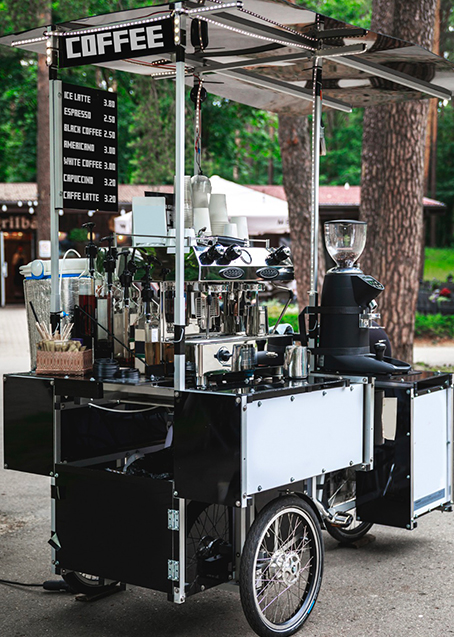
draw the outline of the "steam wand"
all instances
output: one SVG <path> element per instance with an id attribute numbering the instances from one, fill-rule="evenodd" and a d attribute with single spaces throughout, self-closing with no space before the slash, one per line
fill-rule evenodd
<path id="1" fill-rule="evenodd" d="M 121 284 L 123 288 L 123 298 L 125 303 L 125 307 L 129 307 L 130 295 L 129 291 L 137 269 L 134 259 L 136 248 L 133 248 L 131 259 L 128 261 L 129 250 L 120 253 L 121 256 L 125 256 L 126 260 L 124 269 L 122 273 L 119 278 Z"/>
<path id="2" fill-rule="evenodd" d="M 106 273 L 107 277 L 107 285 L 110 293 L 112 288 L 113 282 L 113 274 L 115 270 L 116 266 L 116 262 L 118 257 L 118 251 L 114 244 L 115 238 L 113 234 L 100 239 L 102 242 L 107 241 L 108 243 L 108 249 L 105 255 L 104 262 L 104 269 Z"/>
<path id="3" fill-rule="evenodd" d="M 110 305 L 110 323 L 112 334 L 114 331 L 114 322 L 113 299 L 112 289 L 113 283 L 113 275 L 115 271 L 118 254 L 117 248 L 114 244 L 115 240 L 114 234 L 101 238 L 101 242 L 108 241 L 108 248 L 104 258 L 104 269 L 106 274 L 108 294 Z M 114 348 L 112 343 L 111 357 L 113 360 L 114 354 Z"/>
<path id="4" fill-rule="evenodd" d="M 88 239 L 88 243 L 85 247 L 85 254 L 89 261 L 89 272 L 91 277 L 94 278 L 95 269 L 95 265 L 98 249 L 94 241 L 94 234 L 93 230 L 95 226 L 95 222 L 88 222 L 82 225 L 82 227 L 87 229 L 89 234 Z"/>
<path id="5" fill-rule="evenodd" d="M 142 300 L 144 304 L 144 311 L 146 322 L 150 322 L 151 316 L 151 304 L 153 300 L 154 296 L 154 292 L 151 286 L 151 278 L 150 273 L 151 267 L 151 259 L 145 264 L 145 273 L 142 279 Z"/>

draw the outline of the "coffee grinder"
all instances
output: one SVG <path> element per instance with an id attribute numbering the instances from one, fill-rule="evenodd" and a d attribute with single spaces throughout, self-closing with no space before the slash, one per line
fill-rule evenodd
<path id="1" fill-rule="evenodd" d="M 375 300 L 384 289 L 383 285 L 370 275 L 365 275 L 356 263 L 365 248 L 367 226 L 366 222 L 347 220 L 336 220 L 324 223 L 326 249 L 337 265 L 326 273 L 322 291 L 320 306 L 313 309 L 319 316 L 319 340 L 314 352 L 318 357 L 318 367 L 324 371 L 344 373 L 381 375 L 406 374 L 412 367 L 408 364 L 385 355 L 386 344 L 380 341 L 375 343 L 373 352 L 370 351 L 369 333 L 374 327 L 374 320 L 380 317 L 375 311 L 377 304 Z"/>

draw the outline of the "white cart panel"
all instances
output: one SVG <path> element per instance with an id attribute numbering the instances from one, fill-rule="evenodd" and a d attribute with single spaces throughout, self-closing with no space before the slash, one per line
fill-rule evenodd
<path id="1" fill-rule="evenodd" d="M 450 500 L 450 473 L 448 469 L 449 446 L 451 437 L 452 415 L 448 410 L 448 389 L 418 396 L 414 400 L 413 453 L 413 493 L 415 517 L 424 513 Z"/>
<path id="2" fill-rule="evenodd" d="M 364 385 L 357 384 L 350 387 L 334 388 L 254 402 L 248 406 L 243 454 L 244 460 L 243 466 L 246 470 L 246 489 L 248 495 L 328 472 L 363 463 L 364 395 Z"/>

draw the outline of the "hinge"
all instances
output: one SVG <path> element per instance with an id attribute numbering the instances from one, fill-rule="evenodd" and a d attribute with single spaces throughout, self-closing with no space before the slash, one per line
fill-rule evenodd
<path id="1" fill-rule="evenodd" d="M 179 581 L 179 562 L 174 560 L 168 560 L 168 579 L 172 581 Z"/>
<path id="2" fill-rule="evenodd" d="M 168 529 L 171 530 L 175 531 L 179 531 L 180 527 L 180 520 L 179 511 L 177 510 L 172 509 L 168 509 Z"/>

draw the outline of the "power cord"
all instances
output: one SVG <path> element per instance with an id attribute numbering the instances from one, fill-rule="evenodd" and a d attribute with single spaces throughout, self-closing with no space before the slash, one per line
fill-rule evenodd
<path id="1" fill-rule="evenodd" d="M 25 587 L 41 587 L 49 591 L 69 591 L 70 589 L 67 583 L 63 580 L 49 580 L 39 584 L 37 583 L 26 583 L 8 580 L 0 579 L 0 584 L 6 584 Z"/>

